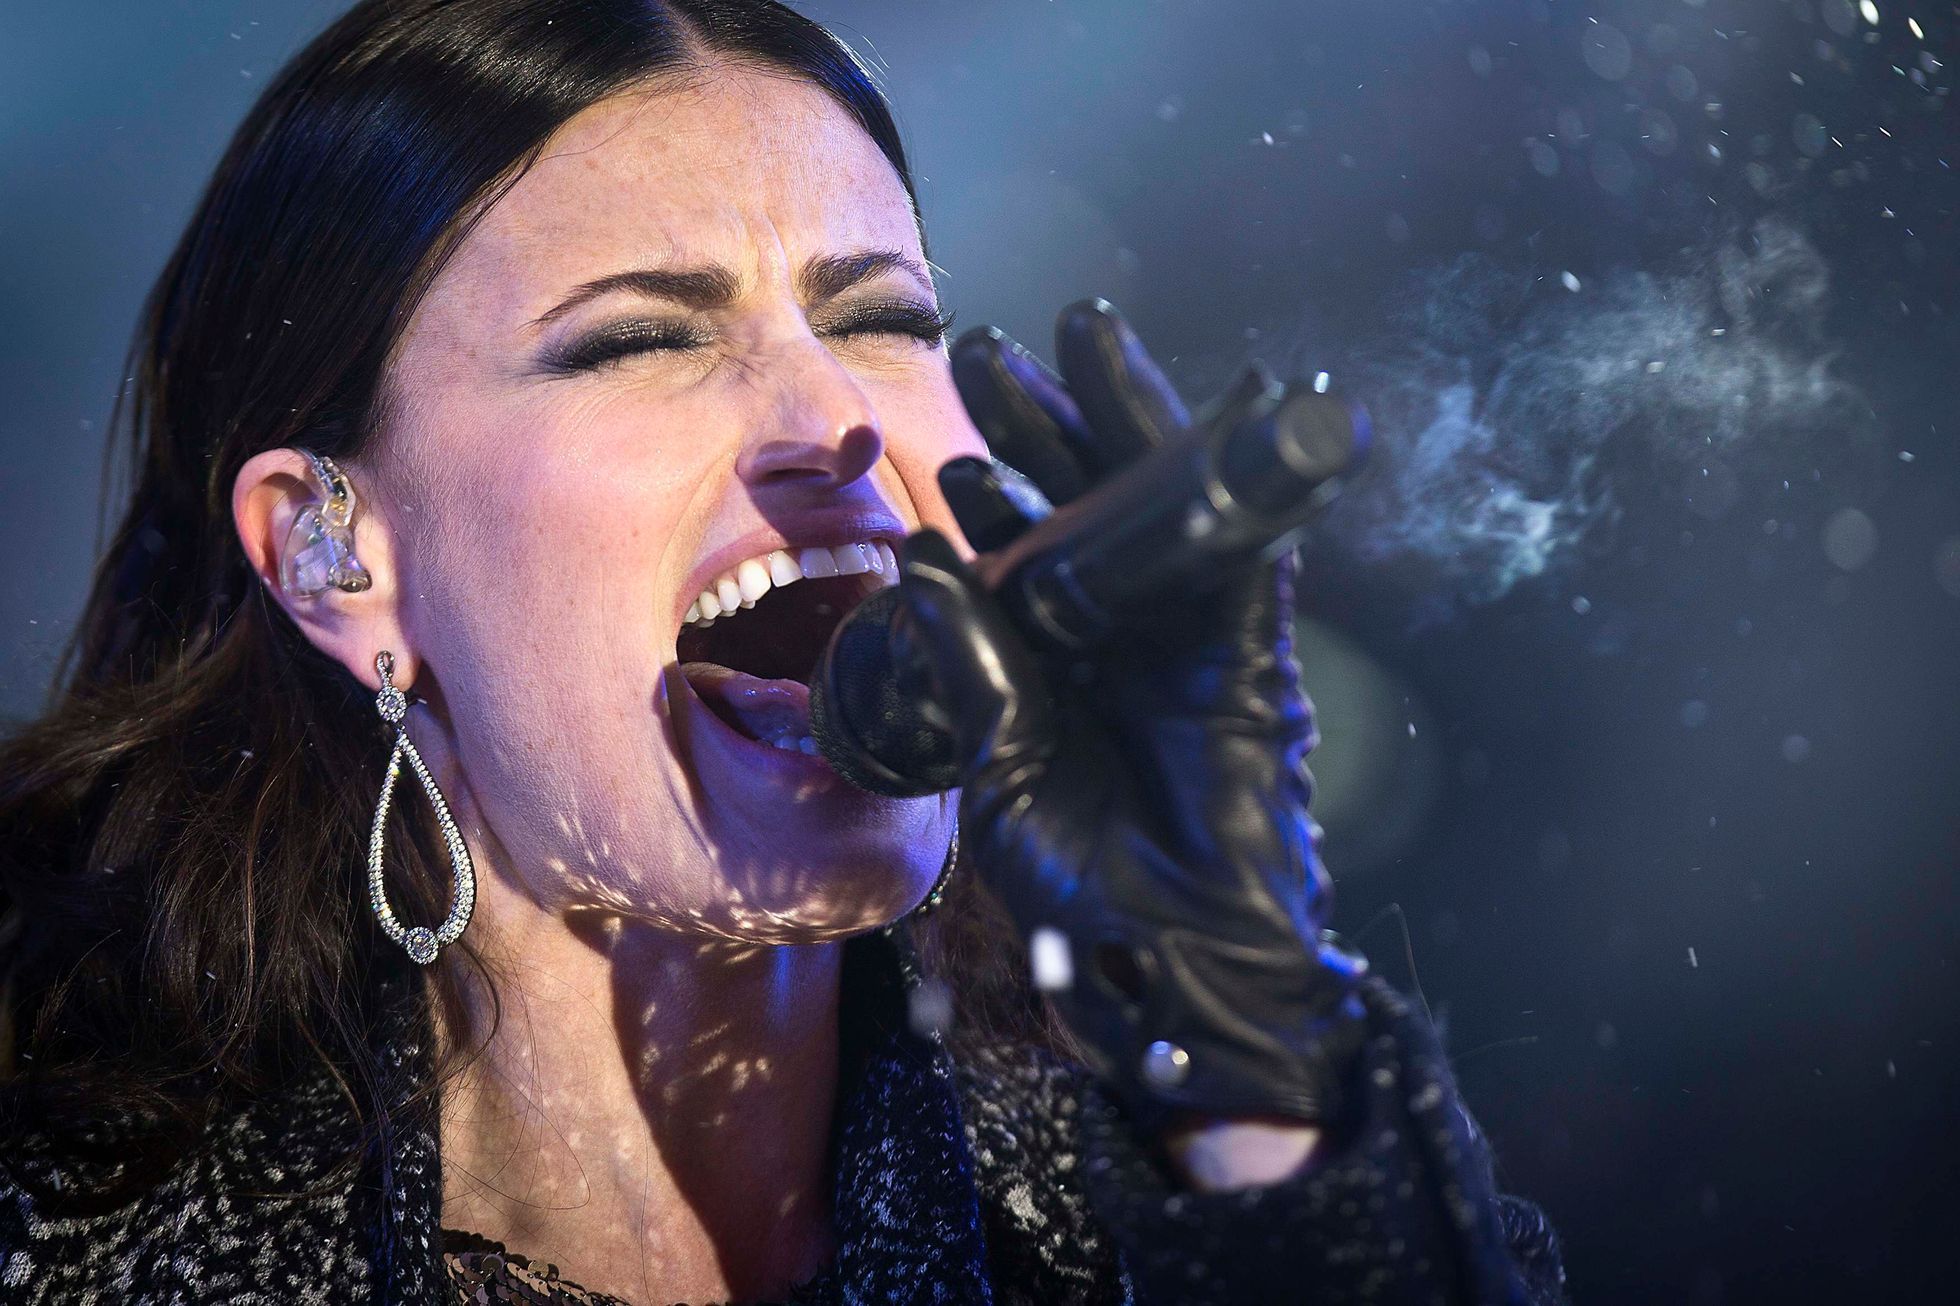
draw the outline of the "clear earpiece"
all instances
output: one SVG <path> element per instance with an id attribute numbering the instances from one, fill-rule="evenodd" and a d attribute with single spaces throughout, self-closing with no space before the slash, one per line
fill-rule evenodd
<path id="1" fill-rule="evenodd" d="M 324 502 L 303 509 L 292 524 L 285 543 L 280 570 L 282 588 L 292 597 L 312 597 L 333 588 L 352 593 L 368 590 L 372 579 L 354 554 L 350 527 L 357 499 L 347 478 L 329 458 L 306 452 L 327 495 Z"/>

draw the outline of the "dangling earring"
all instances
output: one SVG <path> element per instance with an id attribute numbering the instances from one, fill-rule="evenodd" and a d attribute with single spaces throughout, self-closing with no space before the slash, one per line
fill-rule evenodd
<path id="1" fill-rule="evenodd" d="M 293 597 L 312 597 L 333 588 L 354 594 L 369 589 L 372 578 L 353 554 L 350 526 L 358 502 L 351 483 L 330 458 L 303 450 L 324 490 L 325 501 L 303 508 L 290 527 L 281 557 L 280 574 L 282 588 Z"/>
<path id="2" fill-rule="evenodd" d="M 461 936 L 470 919 L 474 907 L 475 881 L 472 861 L 444 799 L 406 730 L 405 719 L 408 704 L 404 692 L 392 683 L 393 659 L 390 651 L 379 652 L 374 663 L 382 686 L 375 700 L 379 715 L 397 731 L 372 827 L 369 849 L 368 878 L 372 909 L 383 932 L 419 964 L 426 965 L 434 960 L 441 946 L 453 943 Z M 450 856 L 453 872 L 453 899 L 448 916 L 434 931 L 422 926 L 404 927 L 386 901 L 383 878 L 383 852 L 385 825 L 404 756 L 420 782 L 431 803 Z"/>
<path id="3" fill-rule="evenodd" d="M 939 875 L 929 893 L 913 911 L 914 916 L 923 917 L 929 915 L 941 905 L 958 857 L 959 845 L 959 826 L 956 816 L 946 857 Z"/>

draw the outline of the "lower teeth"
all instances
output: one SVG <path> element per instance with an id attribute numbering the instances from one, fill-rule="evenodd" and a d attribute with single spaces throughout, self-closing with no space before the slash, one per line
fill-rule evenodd
<path id="1" fill-rule="evenodd" d="M 799 751 L 807 755 L 816 755 L 819 750 L 813 737 L 806 735 L 799 737 L 786 736 L 770 740 L 771 745 L 778 749 L 788 751 Z"/>

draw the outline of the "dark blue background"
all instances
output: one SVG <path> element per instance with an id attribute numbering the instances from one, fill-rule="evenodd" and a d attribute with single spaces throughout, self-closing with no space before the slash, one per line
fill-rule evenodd
<path id="1" fill-rule="evenodd" d="M 1879 4 L 1876 25 L 1843 0 L 1659 0 L 1390 4 L 1350 0 L 832 0 L 806 5 L 880 67 L 911 143 L 945 298 L 967 324 L 993 320 L 1045 352 L 1054 310 L 1087 292 L 1115 299 L 1193 396 L 1251 355 L 1366 389 L 1397 349 L 1431 346 L 1477 370 L 1505 350 L 1598 352 L 1628 301 L 1654 319 L 1773 217 L 1829 272 L 1828 301 L 1773 348 L 1829 370 L 1859 417 L 1749 426 L 1697 482 L 1694 453 L 1631 400 L 1602 432 L 1552 388 L 1542 424 L 1498 434 L 1555 461 L 1565 439 L 1593 441 L 1611 475 L 1612 503 L 1543 573 L 1469 603 L 1464 568 L 1367 562 L 1335 545 L 1315 553 L 1304 647 L 1327 738 L 1319 770 L 1344 927 L 1443 1016 L 1467 1096 L 1495 1139 L 1505 1184 L 1544 1203 L 1564 1232 L 1576 1299 L 1591 1303 L 1876 1301 L 1930 1296 L 1960 1214 L 1954 959 L 1960 854 L 1960 447 L 1956 447 L 1956 116 L 1948 100 L 1957 18 L 1949 4 Z M 18 8 L 0 50 L 1 214 L 0 711 L 31 711 L 77 609 L 93 548 L 102 435 L 136 309 L 231 129 L 268 76 L 339 4 L 148 0 Z M 1461 502 L 1424 501 L 1448 534 Z"/>

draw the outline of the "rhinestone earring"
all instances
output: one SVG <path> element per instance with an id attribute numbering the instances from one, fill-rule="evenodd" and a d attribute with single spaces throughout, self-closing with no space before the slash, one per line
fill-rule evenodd
<path id="1" fill-rule="evenodd" d="M 444 799 L 407 732 L 405 718 L 408 704 L 404 692 L 392 683 L 394 663 L 391 652 L 383 650 L 374 660 L 381 687 L 375 701 L 380 717 L 397 730 L 374 820 L 369 845 L 368 878 L 372 909 L 383 932 L 420 965 L 433 962 L 441 946 L 456 942 L 467 926 L 473 910 L 476 886 L 472 860 Z M 431 803 L 450 856 L 453 873 L 452 904 L 447 918 L 434 930 L 422 926 L 404 927 L 386 901 L 383 874 L 384 828 L 405 756 Z"/>
<path id="2" fill-rule="evenodd" d="M 931 889 L 918 906 L 913 909 L 913 914 L 919 917 L 928 916 L 942 905 L 945 892 L 955 867 L 959 849 L 959 827 L 956 817 L 946 857 L 939 875 Z"/>
<path id="3" fill-rule="evenodd" d="M 331 588 L 354 594 L 369 589 L 372 579 L 353 553 L 350 525 L 358 502 L 351 483 L 331 459 L 303 449 L 325 493 L 324 501 L 301 509 L 289 530 L 281 558 L 280 577 L 282 588 L 292 597 L 313 597 Z"/>

